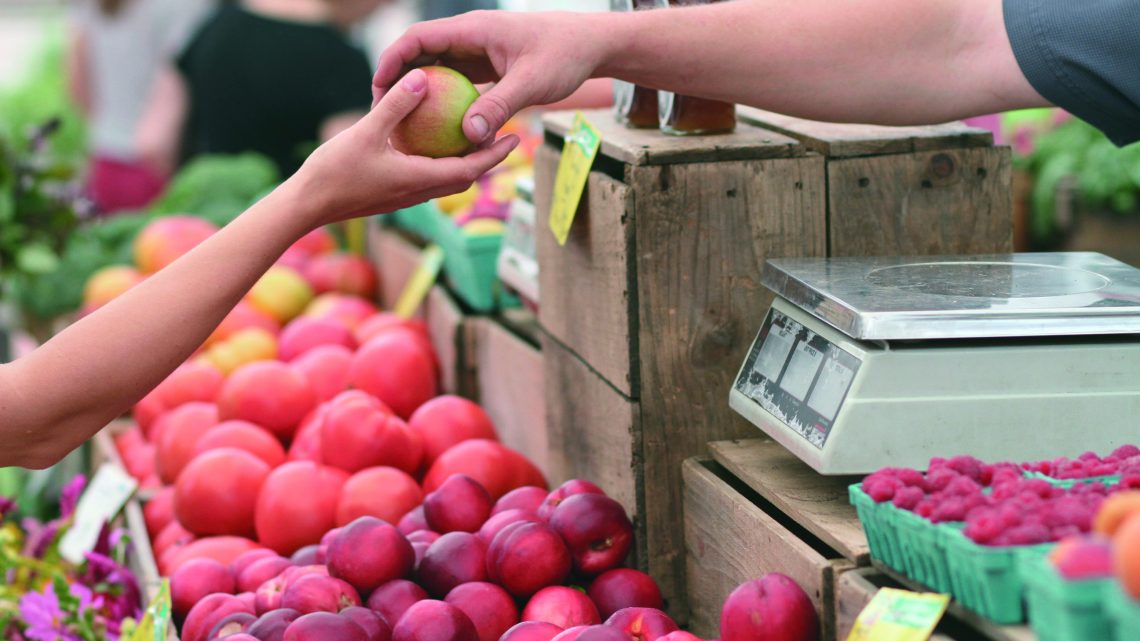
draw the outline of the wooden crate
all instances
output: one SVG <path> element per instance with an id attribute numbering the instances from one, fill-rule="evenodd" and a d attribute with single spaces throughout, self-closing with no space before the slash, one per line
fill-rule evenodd
<path id="1" fill-rule="evenodd" d="M 429 292 L 417 316 L 426 323 L 430 337 L 440 362 L 442 392 L 474 397 L 474 363 L 466 356 L 472 351 L 474 338 L 466 315 L 457 301 L 442 285 L 435 285 Z M 373 224 L 369 231 L 369 255 L 377 270 L 380 283 L 379 303 L 382 309 L 391 309 L 407 281 L 418 266 L 421 249 L 409 238 L 392 229 Z"/>
<path id="2" fill-rule="evenodd" d="M 518 333 L 497 320 L 490 318 L 473 318 L 470 322 L 473 339 L 473 353 L 469 357 L 474 364 L 476 399 L 494 422 L 501 442 L 523 454 L 549 476 L 548 447 L 544 390 L 544 373 L 543 356 L 537 344 L 537 337 Z"/>
<path id="3" fill-rule="evenodd" d="M 572 113 L 549 113 L 545 120 L 547 142 L 536 156 L 537 248 L 543 297 L 538 316 L 548 341 L 561 350 L 547 355 L 547 403 L 552 449 L 565 452 L 552 457 L 552 467 L 568 476 L 585 476 L 601 467 L 596 456 L 621 456 L 616 479 L 635 500 L 648 567 L 674 602 L 685 594 L 683 541 L 678 527 L 682 460 L 705 452 L 706 442 L 755 435 L 754 429 L 727 406 L 728 391 L 773 296 L 759 283 L 763 262 L 771 257 L 1004 251 L 1010 248 L 1009 151 L 992 147 L 988 134 L 956 126 L 895 129 L 856 127 L 804 135 L 798 122 L 783 121 L 783 132 L 744 123 L 731 135 L 679 138 L 618 126 L 608 112 L 587 112 L 603 140 L 566 245 L 560 247 L 546 227 L 563 137 L 572 125 Z M 567 398 L 606 398 L 606 403 L 590 408 L 573 407 Z"/>
<path id="4" fill-rule="evenodd" d="M 719 638 L 719 619 L 724 601 L 736 586 L 772 572 L 780 572 L 792 578 L 811 598 L 819 616 L 822 641 L 836 640 L 836 583 L 840 576 L 856 566 L 805 532 L 770 504 L 760 500 L 715 462 L 693 458 L 683 463 L 684 495 L 684 533 L 687 556 L 687 582 L 690 629 L 702 638 Z"/>

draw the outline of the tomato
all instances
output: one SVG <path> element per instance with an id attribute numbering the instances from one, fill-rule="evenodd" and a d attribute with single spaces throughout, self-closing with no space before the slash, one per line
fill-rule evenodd
<path id="1" fill-rule="evenodd" d="M 443 395 L 430 400 L 415 411 L 409 420 L 409 426 L 423 438 L 425 453 L 425 463 L 428 467 L 444 452 L 451 447 L 465 440 L 476 439 L 498 440 L 492 421 L 483 409 L 472 401 L 454 395 Z"/>
<path id="2" fill-rule="evenodd" d="M 348 476 L 344 471 L 308 461 L 293 461 L 285 464 L 272 471 L 263 485 L 255 507 L 255 523 L 259 540 L 267 547 L 287 556 L 304 546 L 318 543 L 324 534 L 335 526 L 337 501 Z"/>
<path id="3" fill-rule="evenodd" d="M 286 455 L 284 448 L 276 437 L 266 430 L 252 423 L 236 420 L 222 422 L 210 430 L 198 440 L 194 455 L 198 456 L 210 450 L 229 447 L 245 451 L 264 461 L 272 469 L 285 461 Z"/>
<path id="4" fill-rule="evenodd" d="M 198 441 L 206 432 L 218 424 L 218 411 L 216 406 L 209 403 L 191 402 L 164 414 L 158 421 L 161 426 L 158 436 L 156 455 L 156 469 L 164 483 L 173 484 L 184 467 L 192 458 Z"/>
<path id="5" fill-rule="evenodd" d="M 408 512 L 422 503 L 424 496 L 419 484 L 409 475 L 403 471 L 390 467 L 372 467 L 358 472 L 348 479 L 343 488 L 338 502 L 336 522 L 338 526 L 344 526 L 361 516 L 374 516 L 394 525 Z"/>
<path id="6" fill-rule="evenodd" d="M 180 523 L 188 530 L 200 536 L 211 535 L 251 536 L 255 533 L 254 510 L 260 490 L 271 469 L 264 461 L 246 451 L 233 448 L 223 448 L 204 453 L 196 458 L 184 469 L 175 486 L 174 511 Z"/>
<path id="7" fill-rule="evenodd" d="M 425 492 L 432 492 L 453 474 L 464 474 L 481 483 L 495 500 L 513 489 L 526 486 L 546 487 L 546 482 L 539 470 L 522 455 L 494 441 L 477 439 L 464 441 L 450 448 L 436 459 L 424 479 L 423 488 Z"/>

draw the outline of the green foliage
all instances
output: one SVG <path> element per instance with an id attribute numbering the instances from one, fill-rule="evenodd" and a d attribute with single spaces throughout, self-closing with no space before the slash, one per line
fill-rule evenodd
<path id="1" fill-rule="evenodd" d="M 203 156 L 188 163 L 173 179 L 163 195 L 152 208 L 153 213 L 163 214 L 188 213 L 206 218 L 220 225 L 224 225 L 241 213 L 251 201 L 279 182 L 279 176 L 275 165 L 266 157 L 252 152 L 238 155 L 225 155 Z"/>

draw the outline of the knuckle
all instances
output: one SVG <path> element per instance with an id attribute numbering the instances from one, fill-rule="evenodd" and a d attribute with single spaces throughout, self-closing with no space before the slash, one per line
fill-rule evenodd
<path id="1" fill-rule="evenodd" d="M 506 99 L 499 95 L 494 93 L 488 93 L 483 96 L 484 105 L 484 109 L 488 116 L 496 122 L 504 122 L 510 117 L 510 106 Z"/>

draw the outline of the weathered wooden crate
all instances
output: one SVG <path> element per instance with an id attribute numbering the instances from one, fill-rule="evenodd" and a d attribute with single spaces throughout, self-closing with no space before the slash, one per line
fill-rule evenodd
<path id="1" fill-rule="evenodd" d="M 719 619 L 724 601 L 738 585 L 772 572 L 780 572 L 794 580 L 810 597 L 819 615 L 822 641 L 836 640 L 836 588 L 838 579 L 856 566 L 809 534 L 771 504 L 764 501 L 736 480 L 716 462 L 692 458 L 683 463 L 684 495 L 684 533 L 687 555 L 687 581 L 690 629 L 697 635 L 706 638 L 719 638 Z"/>
<path id="2" fill-rule="evenodd" d="M 478 317 L 471 319 L 472 353 L 467 357 L 474 365 L 476 399 L 494 422 L 501 442 L 525 455 L 549 476 L 550 472 L 544 389 L 544 374 L 543 355 L 537 343 L 537 337 L 522 324 L 517 323 L 505 324 L 497 319 Z"/>
<path id="3" fill-rule="evenodd" d="M 424 320 L 440 361 L 442 392 L 472 397 L 474 392 L 474 363 L 466 357 L 471 352 L 474 339 L 468 319 L 461 306 L 443 286 L 435 285 L 429 292 L 417 316 Z M 379 303 L 382 309 L 391 309 L 419 263 L 421 249 L 408 237 L 396 231 L 373 224 L 369 231 L 369 254 L 378 274 L 380 285 Z"/>
<path id="4" fill-rule="evenodd" d="M 955 126 L 906 129 L 859 128 L 805 135 L 787 123 L 786 134 L 744 123 L 732 135 L 682 138 L 620 127 L 606 111 L 586 113 L 602 135 L 602 144 L 566 245 L 560 247 L 546 226 L 563 137 L 572 125 L 572 113 L 551 113 L 545 119 L 547 142 L 537 153 L 535 198 L 542 301 L 538 316 L 544 333 L 548 422 L 554 470 L 561 476 L 599 476 L 623 487 L 609 490 L 633 497 L 646 564 L 674 603 L 686 593 L 680 517 L 682 460 L 705 453 L 706 442 L 753 435 L 753 428 L 728 408 L 727 394 L 772 296 L 759 282 L 764 260 L 776 257 L 833 255 L 980 252 L 1009 250 L 1011 236 L 1008 151 L 991 147 L 989 135 Z"/>

